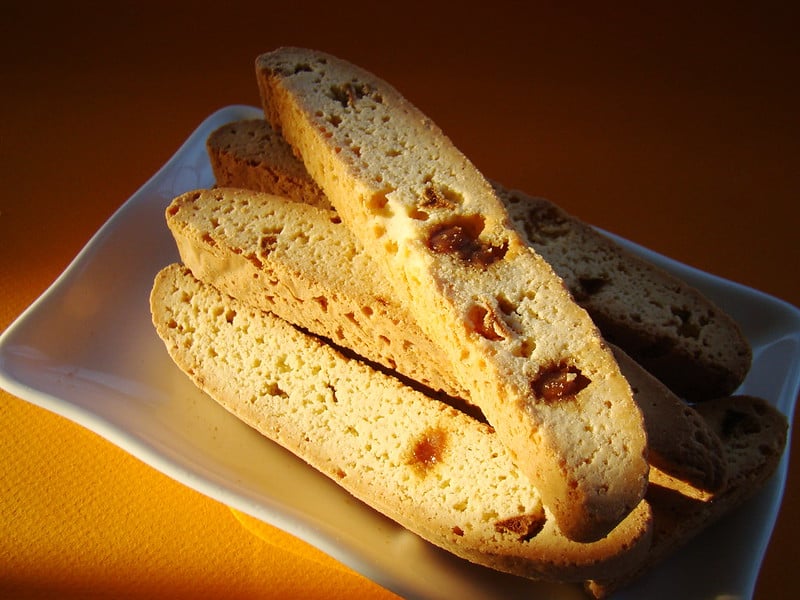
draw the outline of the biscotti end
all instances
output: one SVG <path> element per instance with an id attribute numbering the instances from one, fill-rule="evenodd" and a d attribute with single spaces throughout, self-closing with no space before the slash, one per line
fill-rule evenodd
<path id="1" fill-rule="evenodd" d="M 291 149 L 285 141 L 270 128 L 264 126 L 264 119 L 251 119 L 228 123 L 214 130 L 206 140 L 206 148 L 218 187 L 235 186 L 278 194 L 286 198 L 324 208 L 330 208 L 330 204 L 320 189 L 309 176 L 302 164 L 292 156 Z M 264 156 L 274 157 L 269 161 L 265 161 Z"/>
<path id="2" fill-rule="evenodd" d="M 654 528 L 652 545 L 646 560 L 621 578 L 608 578 L 587 582 L 586 590 L 596 598 L 606 598 L 644 573 L 671 554 L 677 551 L 701 532 L 740 506 L 762 488 L 775 471 L 784 452 L 787 438 L 788 422 L 783 414 L 763 399 L 750 396 L 734 396 L 710 400 L 697 406 L 708 427 L 717 434 L 721 442 L 728 478 L 725 486 L 710 502 L 682 494 L 680 488 L 675 489 L 658 485 L 650 485 L 647 496 L 654 511 Z"/>
<path id="3" fill-rule="evenodd" d="M 695 409 L 673 394 L 662 382 L 640 367 L 621 348 L 613 347 L 615 356 L 622 371 L 632 387 L 637 402 L 644 416 L 648 439 L 650 469 L 650 482 L 661 480 L 680 481 L 685 487 L 686 492 L 702 498 L 710 499 L 725 486 L 727 478 L 727 467 L 723 454 L 721 440 Z"/>

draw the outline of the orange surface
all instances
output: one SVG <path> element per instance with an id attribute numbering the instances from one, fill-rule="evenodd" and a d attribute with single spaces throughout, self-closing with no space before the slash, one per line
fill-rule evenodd
<path id="1" fill-rule="evenodd" d="M 13 2 L 3 12 L 0 142 L 0 330 L 12 322 L 57 276 L 106 219 L 163 164 L 201 120 L 223 105 L 258 102 L 252 66 L 256 54 L 285 43 L 328 50 L 382 74 L 439 123 L 489 177 L 553 200 L 584 219 L 685 262 L 799 304 L 797 224 L 800 186 L 799 48 L 791 9 L 773 7 L 733 13 L 729 4 L 686 8 L 608 8 L 602 3 L 573 16 L 565 9 L 511 8 L 515 3 L 493 2 L 478 11 L 438 9 L 430 3 L 407 2 L 385 10 L 382 3 L 309 3 L 171 4 L 169 8 L 143 2 L 89 9 Z M 0 597 L 127 598 L 219 596 L 229 598 L 391 597 L 386 591 L 272 527 L 243 523 L 226 507 L 176 483 L 84 429 L 0 391 Z M 758 583 L 757 598 L 789 598 L 800 512 L 800 468 L 792 462 L 783 509 Z"/>

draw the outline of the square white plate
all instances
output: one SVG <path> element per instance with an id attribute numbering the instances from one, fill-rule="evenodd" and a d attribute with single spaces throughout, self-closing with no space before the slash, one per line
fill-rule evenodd
<path id="1" fill-rule="evenodd" d="M 0 336 L 0 385 L 15 395 L 65 417 L 97 433 L 176 480 L 219 501 L 294 534 L 399 595 L 418 598 L 584 598 L 578 587 L 533 582 L 476 567 L 432 546 L 357 501 L 332 482 L 234 418 L 200 392 L 172 363 L 151 325 L 148 298 L 154 276 L 160 268 L 179 259 L 162 212 L 173 197 L 185 191 L 214 184 L 205 148 L 207 134 L 229 121 L 262 116 L 258 108 L 232 105 L 209 116 L 166 164 L 110 218 L 51 287 Z M 727 595 L 749 598 L 778 512 L 786 478 L 788 458 L 785 454 L 775 477 L 749 504 L 702 534 L 685 549 L 617 597 L 622 598 L 712 598 Z M 701 289 L 740 322 L 754 349 L 753 369 L 739 391 L 767 398 L 791 420 L 800 384 L 800 310 L 761 293 L 692 269 L 617 238 L 623 244 Z"/>

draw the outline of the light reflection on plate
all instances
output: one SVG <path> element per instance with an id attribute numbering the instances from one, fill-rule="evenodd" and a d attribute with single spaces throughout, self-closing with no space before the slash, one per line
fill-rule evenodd
<path id="1" fill-rule="evenodd" d="M 0 385 L 16 396 L 61 415 L 97 433 L 176 480 L 219 501 L 296 535 L 394 592 L 409 598 L 584 598 L 578 587 L 532 582 L 471 565 L 431 545 L 352 498 L 337 485 L 247 427 L 202 394 L 172 363 L 150 323 L 148 295 L 158 269 L 179 259 L 162 214 L 171 198 L 185 191 L 214 184 L 205 149 L 205 138 L 215 128 L 233 120 L 261 117 L 260 109 L 232 105 L 209 116 L 165 165 L 111 217 L 52 286 L 0 336 Z M 774 478 L 747 505 L 701 535 L 688 546 L 617 597 L 621 598 L 711 598 L 727 595 L 750 597 L 777 514 L 785 483 L 788 459 L 785 454 Z M 695 285 L 738 320 L 754 348 L 754 366 L 739 392 L 765 397 L 791 420 L 800 384 L 800 310 L 767 295 L 701 272 L 617 238 L 619 242 Z"/>

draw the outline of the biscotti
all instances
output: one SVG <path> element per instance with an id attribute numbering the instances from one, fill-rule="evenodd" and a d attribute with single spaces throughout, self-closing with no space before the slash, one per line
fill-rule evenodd
<path id="1" fill-rule="evenodd" d="M 288 144 L 261 120 L 245 120 L 224 125 L 212 132 L 207 139 L 206 146 L 217 185 L 255 189 L 268 186 L 270 192 L 282 196 L 325 208 L 330 208 L 330 204 L 322 191 L 309 176 L 302 163 L 295 158 Z"/>
<path id="2" fill-rule="evenodd" d="M 728 484 L 710 503 L 680 494 L 679 490 L 650 484 L 647 497 L 654 510 L 654 532 L 652 546 L 644 563 L 622 578 L 605 578 L 587 583 L 588 591 L 597 598 L 604 598 L 632 581 L 674 552 L 702 531 L 742 504 L 759 490 L 776 470 L 786 445 L 788 426 L 787 418 L 763 399 L 749 396 L 738 396 L 713 400 L 698 406 L 698 411 L 721 440 L 728 472 Z"/>
<path id="3" fill-rule="evenodd" d="M 254 309 L 196 280 L 184 266 L 169 265 L 156 276 L 150 297 L 153 323 L 175 363 L 202 389 L 234 415 L 305 460 L 361 500 L 427 540 L 469 561 L 528 578 L 579 582 L 606 574 L 621 574 L 643 560 L 649 546 L 651 523 L 649 506 L 643 501 L 605 539 L 584 545 L 565 539 L 543 505 L 537 489 L 517 468 L 491 428 L 376 371 L 357 360 L 348 359 L 329 346 L 268 313 Z"/>
<path id="4" fill-rule="evenodd" d="M 489 183 L 429 119 L 385 82 L 359 68 L 325 54 L 303 49 L 285 48 L 257 57 L 256 70 L 266 118 L 291 146 L 348 227 L 374 257 L 400 300 L 408 307 L 423 331 L 441 347 L 460 384 L 468 389 L 521 470 L 531 478 L 564 534 L 577 541 L 599 540 L 639 504 L 647 485 L 646 439 L 642 418 L 629 386 L 590 317 L 574 301 L 551 267 L 522 240 Z"/>
<path id="5" fill-rule="evenodd" d="M 498 186 L 498 194 L 503 198 L 511 217 L 528 241 L 554 268 L 564 280 L 577 302 L 589 312 L 607 340 L 623 348 L 640 364 L 663 381 L 678 395 L 690 401 L 698 402 L 732 394 L 744 380 L 750 368 L 752 355 L 749 343 L 736 322 L 696 289 L 652 264 L 631 254 L 593 228 L 570 215 L 553 203 Z"/>
<path id="6" fill-rule="evenodd" d="M 749 369 L 751 358 L 750 346 L 735 321 L 691 286 L 632 254 L 607 237 L 547 200 L 508 189 L 494 181 L 493 186 L 506 207 L 512 222 L 528 242 L 544 257 L 563 280 L 577 302 L 587 310 L 607 340 L 619 346 L 679 395 L 692 402 L 729 395 L 740 385 Z M 324 207 L 329 203 L 284 140 L 262 119 L 249 119 L 226 124 L 210 134 L 206 145 L 217 185 L 253 189 Z"/>
<path id="7" fill-rule="evenodd" d="M 529 578 L 562 581 L 586 581 L 586 590 L 599 599 L 632 581 L 756 491 L 774 470 L 785 446 L 787 419 L 763 401 L 755 398 L 725 398 L 699 407 L 724 442 L 731 477 L 725 490 L 710 504 L 682 496 L 679 489 L 649 485 L 646 502 L 603 542 L 581 545 L 565 539 L 553 525 L 527 478 L 515 470 L 503 446 L 497 442 L 491 428 L 381 374 L 265 312 L 254 309 L 195 279 L 187 268 L 172 264 L 156 276 L 151 295 L 152 320 L 172 359 L 201 388 L 239 418 L 297 454 L 360 499 L 435 544 L 473 562 Z M 653 505 L 653 523 L 648 516 L 648 506 Z"/>
<path id="8" fill-rule="evenodd" d="M 370 256 L 362 251 L 347 229 L 340 223 L 335 212 L 244 189 L 218 188 L 188 192 L 173 199 L 166 211 L 166 219 L 182 260 L 197 278 L 257 308 L 267 310 L 300 327 L 434 390 L 443 390 L 449 396 L 471 401 L 470 391 L 459 387 L 438 348 L 419 328 L 409 313 L 396 299 L 390 285 L 380 276 Z M 637 404 L 643 412 L 648 442 L 651 481 L 671 477 L 686 483 L 699 496 L 708 498 L 725 483 L 725 467 L 719 441 L 693 408 L 687 405 L 617 348 L 614 356 L 632 387 Z"/>

